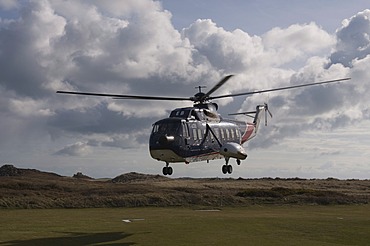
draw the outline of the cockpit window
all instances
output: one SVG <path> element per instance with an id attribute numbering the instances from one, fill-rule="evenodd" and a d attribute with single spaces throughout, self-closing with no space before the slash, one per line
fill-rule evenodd
<path id="1" fill-rule="evenodd" d="M 179 110 L 175 110 L 171 112 L 170 117 L 171 117 L 186 118 L 184 119 L 188 118 L 189 114 L 189 110 L 185 109 L 181 109 Z"/>
<path id="2" fill-rule="evenodd" d="M 162 123 L 154 124 L 153 129 L 153 133 L 170 134 L 174 134 L 178 132 L 179 128 L 180 125 L 177 123 L 170 123 L 166 122 L 168 123 Z"/>

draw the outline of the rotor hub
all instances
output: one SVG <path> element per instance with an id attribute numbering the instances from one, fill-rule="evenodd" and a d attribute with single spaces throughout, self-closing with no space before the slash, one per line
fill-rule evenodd
<path id="1" fill-rule="evenodd" d="M 202 103 L 206 101 L 207 100 L 206 95 L 206 94 L 202 92 L 198 92 L 198 93 L 194 95 L 194 96 L 190 99 L 196 103 Z"/>

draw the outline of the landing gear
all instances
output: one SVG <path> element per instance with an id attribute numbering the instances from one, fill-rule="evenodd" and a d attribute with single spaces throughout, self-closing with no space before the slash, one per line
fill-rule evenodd
<path id="1" fill-rule="evenodd" d="M 170 166 L 166 167 L 163 167 L 163 171 L 162 169 L 163 175 L 172 175 L 173 174 L 173 170 L 172 167 L 168 167 Z"/>
<path id="2" fill-rule="evenodd" d="M 236 160 L 238 166 L 239 165 L 241 164 L 241 160 L 239 159 Z"/>
<path id="3" fill-rule="evenodd" d="M 230 165 L 224 165 L 223 164 L 222 169 L 223 174 L 231 174 L 233 170 L 232 166 Z"/>
<path id="4" fill-rule="evenodd" d="M 169 163 L 166 163 L 166 166 L 162 168 L 163 175 L 171 175 L 173 174 L 173 170 L 172 167 L 169 166 Z"/>
<path id="5" fill-rule="evenodd" d="M 233 170 L 233 167 L 232 166 L 228 164 L 229 160 L 229 158 L 225 158 L 226 164 L 222 166 L 222 170 L 223 174 L 231 174 Z"/>

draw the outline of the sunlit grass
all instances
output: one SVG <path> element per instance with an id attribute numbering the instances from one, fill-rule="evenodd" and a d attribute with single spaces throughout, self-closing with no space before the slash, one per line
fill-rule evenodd
<path id="1" fill-rule="evenodd" d="M 233 208 L 229 207 L 223 208 L 219 211 L 200 211 L 188 208 L 166 208 L 66 209 L 8 210 L 0 210 L 0 245 L 154 245 L 367 245 L 370 241 L 370 205 L 324 206 L 307 206 L 256 206 Z M 122 219 L 145 219 L 126 223 Z"/>

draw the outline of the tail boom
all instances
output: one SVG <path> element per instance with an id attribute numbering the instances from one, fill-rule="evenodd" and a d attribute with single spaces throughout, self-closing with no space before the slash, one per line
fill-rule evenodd
<path id="1" fill-rule="evenodd" d="M 268 105 L 266 104 L 262 104 L 264 105 L 257 105 L 256 109 L 257 110 L 252 112 L 238 113 L 239 114 L 244 114 L 246 115 L 251 114 L 255 114 L 254 117 L 253 123 L 247 123 L 247 126 L 245 131 L 241 139 L 241 144 L 242 144 L 251 139 L 255 137 L 257 133 L 260 123 L 261 119 L 263 115 L 263 112 L 269 112 L 269 113 L 272 117 L 271 113 L 268 110 Z"/>
<path id="2" fill-rule="evenodd" d="M 256 136 L 257 130 L 256 132 L 256 127 L 255 123 L 247 123 L 247 126 L 245 131 L 243 135 L 242 134 L 241 143 L 242 144 L 246 142 Z"/>

